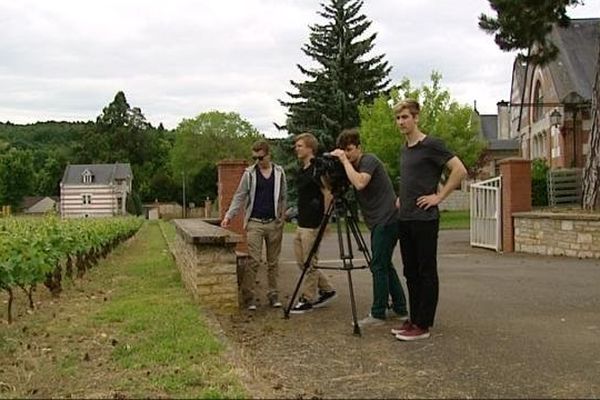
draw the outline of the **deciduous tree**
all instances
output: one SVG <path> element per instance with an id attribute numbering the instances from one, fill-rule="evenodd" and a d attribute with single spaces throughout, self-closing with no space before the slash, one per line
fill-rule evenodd
<path id="1" fill-rule="evenodd" d="M 418 100 L 421 105 L 421 111 L 419 117 L 419 127 L 424 133 L 441 138 L 454 153 L 458 155 L 468 168 L 473 169 L 485 145 L 479 135 L 479 120 L 476 114 L 470 106 L 460 104 L 452 98 L 450 92 L 441 86 L 441 77 L 439 73 L 433 72 L 431 76 L 431 84 L 424 84 L 418 88 L 413 88 L 409 80 L 405 79 L 386 95 L 382 95 L 371 105 L 361 105 L 361 139 L 366 151 L 375 153 L 384 163 L 389 174 L 394 180 L 398 177 L 399 157 L 399 149 L 405 142 L 404 135 L 396 128 L 393 110 L 393 105 L 402 99 L 410 98 Z"/>
<path id="2" fill-rule="evenodd" d="M 172 173 L 174 182 L 181 182 L 185 178 L 187 183 L 195 182 L 197 176 L 201 175 L 210 181 L 202 183 L 210 185 L 214 189 L 195 192 L 195 188 L 188 188 L 189 198 L 199 204 L 208 196 L 213 196 L 216 189 L 216 163 L 224 159 L 249 159 L 252 144 L 257 140 L 263 137 L 256 128 L 238 114 L 233 112 L 227 113 L 216 111 L 203 113 L 192 119 L 184 119 L 175 130 L 175 143 L 170 155 Z"/>
<path id="3" fill-rule="evenodd" d="M 22 201 L 24 196 L 31 194 L 34 183 L 34 172 L 31 152 L 27 150 L 20 150 L 12 148 L 4 154 L 0 156 L 0 205 L 11 205 L 14 209 L 18 208 Z"/>

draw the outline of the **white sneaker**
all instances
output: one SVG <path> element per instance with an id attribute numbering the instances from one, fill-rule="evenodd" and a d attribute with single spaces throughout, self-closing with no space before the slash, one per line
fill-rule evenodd
<path id="1" fill-rule="evenodd" d="M 257 306 L 253 304 L 252 304 L 248 306 L 247 309 L 249 311 L 255 311 L 257 310 Z"/>
<path id="2" fill-rule="evenodd" d="M 373 317 L 370 313 L 368 316 L 358 321 L 358 325 L 361 329 L 367 326 L 380 326 L 385 324 L 385 319 L 381 319 Z M 352 322 L 352 325 L 354 325 L 354 322 Z"/>
<path id="3" fill-rule="evenodd" d="M 290 313 L 295 314 L 300 314 L 308 312 L 313 310 L 313 304 L 312 304 L 307 300 L 306 299 L 301 297 L 298 302 L 290 311 Z"/>

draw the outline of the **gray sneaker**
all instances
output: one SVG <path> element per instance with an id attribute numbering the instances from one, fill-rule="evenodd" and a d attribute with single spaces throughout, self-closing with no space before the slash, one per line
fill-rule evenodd
<path id="1" fill-rule="evenodd" d="M 359 328 L 363 328 L 367 326 L 380 326 L 385 324 L 385 319 L 376 318 L 369 314 L 368 316 L 358 321 Z M 352 325 L 354 324 L 352 321 Z"/>
<path id="2" fill-rule="evenodd" d="M 272 308 L 278 308 L 282 307 L 282 303 L 279 301 L 278 296 L 276 293 L 268 296 L 269 302 Z"/>
<path id="3" fill-rule="evenodd" d="M 409 319 L 409 318 L 408 314 L 400 314 L 396 313 L 393 309 L 386 309 L 386 319 L 390 320 L 405 321 Z"/>

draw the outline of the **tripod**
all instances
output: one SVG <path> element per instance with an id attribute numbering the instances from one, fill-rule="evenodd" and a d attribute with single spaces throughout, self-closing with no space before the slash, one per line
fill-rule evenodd
<path id="1" fill-rule="evenodd" d="M 371 256 L 367 246 L 358 226 L 358 219 L 353 209 L 349 206 L 348 201 L 343 195 L 343 191 L 334 191 L 333 197 L 323 218 L 314 242 L 304 263 L 302 271 L 288 305 L 284 310 L 284 318 L 288 319 L 290 312 L 302 283 L 307 272 L 311 267 L 311 262 L 318 250 L 330 219 L 335 213 L 336 219 L 336 225 L 339 253 L 339 257 L 342 262 L 342 266 L 338 267 L 315 266 L 312 268 L 321 269 L 329 269 L 342 270 L 347 272 L 353 322 L 354 329 L 352 334 L 361 336 L 360 328 L 357 321 L 356 304 L 354 294 L 351 271 L 357 269 L 363 269 L 369 267 L 371 263 Z M 352 237 L 358 246 L 358 250 L 362 252 L 368 265 L 360 266 L 354 266 L 353 261 L 354 257 L 353 254 Z"/>

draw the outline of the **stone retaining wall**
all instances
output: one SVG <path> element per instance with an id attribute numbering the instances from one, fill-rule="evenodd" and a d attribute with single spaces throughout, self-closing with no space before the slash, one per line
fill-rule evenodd
<path id="1" fill-rule="evenodd" d="M 463 190 L 455 190 L 438 206 L 440 211 L 451 211 L 470 210 L 470 192 Z"/>
<path id="2" fill-rule="evenodd" d="M 527 253 L 550 255 L 560 255 L 583 258 L 600 258 L 600 214 L 580 213 L 522 212 L 513 214 L 514 220 L 514 237 L 515 251 Z"/>
<path id="3" fill-rule="evenodd" d="M 174 255 L 184 284 L 199 304 L 217 313 L 231 313 L 239 310 L 237 267 L 237 259 L 235 249 L 236 244 L 241 240 L 240 236 L 229 231 L 205 222 L 199 219 L 180 219 L 174 221 L 177 231 L 177 235 L 174 245 Z"/>

